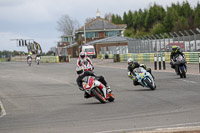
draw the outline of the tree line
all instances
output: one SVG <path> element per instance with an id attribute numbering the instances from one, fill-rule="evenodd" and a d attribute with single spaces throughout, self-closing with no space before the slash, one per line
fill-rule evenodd
<path id="1" fill-rule="evenodd" d="M 116 14 L 112 14 L 111 21 L 112 22 L 116 24 L 127 24 L 127 28 L 124 33 L 125 36 L 131 37 L 135 37 L 143 35 L 147 35 L 158 34 L 167 32 L 175 32 L 192 29 L 199 28 L 200 26 L 200 4 L 198 1 L 196 6 L 192 8 L 188 1 L 183 1 L 182 3 L 176 2 L 178 3 L 173 3 L 165 9 L 164 7 L 155 3 L 148 9 L 144 9 L 144 10 L 140 9 L 136 11 L 133 11 L 129 10 L 128 12 L 124 12 L 123 16 L 121 17 L 120 15 Z"/>

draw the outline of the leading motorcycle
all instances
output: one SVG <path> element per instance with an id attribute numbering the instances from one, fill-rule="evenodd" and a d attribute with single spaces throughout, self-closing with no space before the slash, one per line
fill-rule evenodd
<path id="1" fill-rule="evenodd" d="M 40 57 L 36 57 L 36 64 L 39 65 L 40 61 Z"/>
<path id="2" fill-rule="evenodd" d="M 106 88 L 105 87 L 102 89 L 101 90 L 98 86 L 99 84 L 103 84 L 94 78 L 96 77 L 91 76 L 87 76 L 83 78 L 83 87 L 84 91 L 90 95 L 92 97 L 94 97 L 102 103 L 106 103 L 107 101 L 112 102 L 116 99 L 115 98 L 113 94 L 111 93 L 113 92 L 108 92 Z"/>
<path id="3" fill-rule="evenodd" d="M 154 80 L 151 74 L 144 69 L 143 67 L 138 67 L 140 68 L 136 68 L 133 70 L 136 75 L 137 82 L 142 86 L 145 87 L 152 89 L 150 90 L 155 90 L 156 89 L 156 85 Z"/>

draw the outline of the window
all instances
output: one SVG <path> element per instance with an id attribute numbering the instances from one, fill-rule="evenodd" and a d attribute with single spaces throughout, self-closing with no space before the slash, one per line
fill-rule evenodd
<path id="1" fill-rule="evenodd" d="M 106 32 L 105 33 L 105 37 L 108 37 L 115 36 L 119 35 L 119 31 L 108 31 Z"/>
<path id="2" fill-rule="evenodd" d="M 99 33 L 97 32 L 86 32 L 86 38 L 98 38 L 99 37 Z"/>
<path id="3" fill-rule="evenodd" d="M 90 49 L 85 49 L 85 52 L 94 52 L 94 48 L 88 48 Z"/>

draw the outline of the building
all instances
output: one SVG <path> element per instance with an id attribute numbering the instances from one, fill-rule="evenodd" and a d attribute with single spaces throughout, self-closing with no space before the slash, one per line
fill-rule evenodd
<path id="1" fill-rule="evenodd" d="M 96 51 L 97 56 L 99 54 L 123 54 L 128 53 L 128 46 L 129 38 L 127 37 L 117 36 L 113 36 L 111 37 L 106 38 L 98 40 L 97 40 L 90 42 L 89 42 L 85 45 L 93 45 Z"/>
<path id="2" fill-rule="evenodd" d="M 97 11 L 96 16 L 96 18 L 92 20 L 87 23 L 82 27 L 76 31 L 75 35 L 75 39 L 76 43 L 71 43 L 70 45 L 66 45 L 67 51 L 70 56 L 71 54 L 71 57 L 77 57 L 80 51 L 81 46 L 87 43 L 93 42 L 94 41 L 103 39 L 108 38 L 114 36 L 123 36 L 123 33 L 126 27 L 127 27 L 126 24 L 115 24 L 111 22 L 100 17 L 100 15 L 99 11 Z M 95 48 L 100 48 L 97 46 L 102 46 L 104 45 L 100 45 L 96 46 L 95 44 Z M 62 36 L 62 41 L 65 41 L 64 40 L 65 36 Z M 95 49 L 98 53 L 99 54 L 99 49 Z M 63 43 L 61 44 L 68 44 L 63 42 Z M 65 39 L 66 41 L 70 41 L 66 39 Z M 119 44 L 115 45 L 118 46 L 119 46 Z"/>

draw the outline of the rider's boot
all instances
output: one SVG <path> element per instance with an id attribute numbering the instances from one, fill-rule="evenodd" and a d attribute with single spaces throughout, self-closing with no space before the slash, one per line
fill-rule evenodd
<path id="1" fill-rule="evenodd" d="M 88 98 L 87 99 L 91 97 L 88 93 L 85 92 L 84 94 L 84 98 Z"/>
<path id="2" fill-rule="evenodd" d="M 111 93 L 113 91 L 109 88 L 111 87 L 107 85 L 106 88 L 108 93 Z"/>

